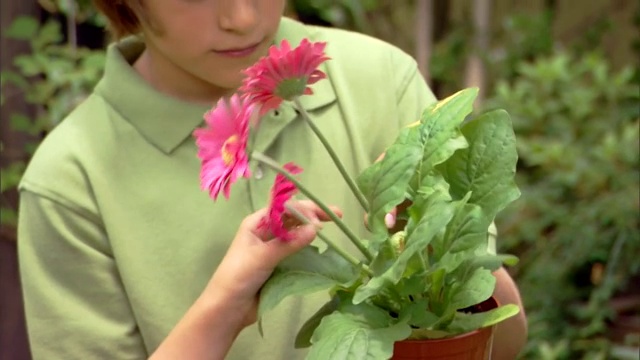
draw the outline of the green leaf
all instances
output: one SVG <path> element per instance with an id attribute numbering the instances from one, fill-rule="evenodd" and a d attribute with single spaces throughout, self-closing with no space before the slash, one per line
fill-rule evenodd
<path id="1" fill-rule="evenodd" d="M 31 156 L 33 156 L 33 155 L 39 146 L 39 143 L 37 142 L 31 142 L 24 144 L 24 147 L 25 153 Z"/>
<path id="2" fill-rule="evenodd" d="M 384 273 L 379 276 L 375 276 L 356 290 L 353 301 L 357 304 L 379 293 L 381 289 L 391 285 L 397 284 L 404 275 L 410 275 L 405 273 L 408 263 L 415 255 L 424 251 L 433 237 L 441 231 L 453 216 L 453 206 L 449 201 L 449 197 L 447 193 L 437 192 L 425 199 L 419 199 L 408 210 L 411 215 L 407 228 L 409 232 L 406 239 L 405 248 L 395 261 Z"/>
<path id="3" fill-rule="evenodd" d="M 411 336 L 408 339 L 417 339 L 421 340 L 428 339 L 438 339 L 446 337 L 453 335 L 451 332 L 447 331 L 430 329 L 422 328 L 414 329 L 413 328 Z"/>
<path id="4" fill-rule="evenodd" d="M 39 23 L 37 19 L 33 17 L 29 16 L 19 16 L 14 20 L 4 34 L 5 37 L 18 40 L 29 40 L 35 37 L 39 27 Z"/>
<path id="5" fill-rule="evenodd" d="M 61 27 L 59 22 L 54 20 L 49 20 L 41 27 L 37 35 L 33 40 L 33 47 L 36 49 L 42 49 L 47 46 L 59 43 L 63 40 L 63 36 Z"/>
<path id="6" fill-rule="evenodd" d="M 384 216 L 395 206 L 402 202 L 406 198 L 408 193 L 415 193 L 421 188 L 422 178 L 430 176 L 435 165 L 441 163 L 451 156 L 456 150 L 466 147 L 468 143 L 458 128 L 464 119 L 472 110 L 472 104 L 479 90 L 471 88 L 459 92 L 433 105 L 425 110 L 419 123 L 402 130 L 396 141 L 385 153 L 385 157 L 364 171 L 358 178 L 358 185 L 368 200 L 371 207 L 368 217 L 370 230 L 375 234 L 374 241 L 385 238 L 387 231 L 384 221 Z M 411 181 L 416 183 L 410 186 Z"/>
<path id="7" fill-rule="evenodd" d="M 414 203 L 406 210 L 409 214 L 409 220 L 407 224 L 407 231 L 406 248 L 411 247 L 417 250 L 424 250 L 429 243 L 431 238 L 436 234 L 444 230 L 446 225 L 453 218 L 456 204 L 452 202 L 448 192 L 439 189 L 432 192 L 427 196 L 420 196 L 414 199 Z"/>
<path id="8" fill-rule="evenodd" d="M 485 312 L 479 313 L 469 314 L 458 312 L 451 323 L 448 328 L 449 329 L 458 333 L 464 333 L 478 329 L 491 326 L 499 323 L 517 314 L 520 310 L 518 306 L 513 304 L 508 304 Z"/>
<path id="9" fill-rule="evenodd" d="M 0 174 L 0 193 L 4 192 L 9 189 L 17 187 L 19 183 L 26 168 L 26 164 L 22 161 L 9 163 L 11 164 L 6 167 L 1 169 Z"/>
<path id="10" fill-rule="evenodd" d="M 504 110 L 496 110 L 485 114 L 463 125 L 462 131 L 469 142 L 469 147 L 456 152 L 451 158 L 439 168 L 450 185 L 450 192 L 454 199 L 462 199 L 467 193 L 471 192 L 470 203 L 479 205 L 482 209 L 486 220 L 490 223 L 498 212 L 520 196 L 520 192 L 517 187 L 514 180 L 517 159 L 516 142 L 509 116 Z"/>
<path id="11" fill-rule="evenodd" d="M 429 303 L 428 299 L 424 298 L 408 304 L 404 306 L 400 314 L 399 319 L 406 319 L 412 327 L 423 328 L 430 328 L 438 322 L 439 318 L 437 315 L 427 310 Z"/>
<path id="12" fill-rule="evenodd" d="M 31 128 L 31 134 L 36 135 L 40 133 L 47 133 L 52 130 L 54 124 L 52 124 L 50 118 L 49 114 L 44 113 L 46 114 L 42 114 L 38 115 L 33 124 Z"/>
<path id="13" fill-rule="evenodd" d="M 387 234 L 387 229 L 384 220 L 385 215 L 395 206 L 404 200 L 408 184 L 422 155 L 422 146 L 420 141 L 417 127 L 409 127 L 402 130 L 395 142 L 385 153 L 384 158 L 363 171 L 357 179 L 358 186 L 366 197 L 370 205 L 370 210 L 368 214 L 368 226 L 374 234 Z"/>
<path id="14" fill-rule="evenodd" d="M 324 305 L 310 318 L 306 321 L 298 332 L 295 341 L 295 348 L 306 348 L 311 346 L 311 339 L 312 335 L 316 329 L 320 324 L 322 319 L 337 310 L 340 302 L 338 297 L 334 297 Z"/>
<path id="15" fill-rule="evenodd" d="M 12 130 L 28 133 L 31 133 L 33 126 L 31 119 L 23 114 L 15 113 L 10 115 L 10 122 Z"/>
<path id="16" fill-rule="evenodd" d="M 89 53 L 81 59 L 82 64 L 82 68 L 92 68 L 100 71 L 104 68 L 104 64 L 106 60 L 106 55 L 102 52 L 95 51 Z"/>
<path id="17" fill-rule="evenodd" d="M 445 285 L 445 279 L 446 273 L 443 268 L 437 268 L 436 270 L 432 271 L 428 274 L 427 280 L 429 284 L 429 298 L 431 299 L 430 308 L 436 313 L 440 315 L 446 310 L 442 303 L 441 299 L 444 285 Z"/>
<path id="18" fill-rule="evenodd" d="M 440 173 L 434 170 L 427 174 L 422 176 L 421 187 L 417 190 L 417 194 L 413 197 L 420 196 L 425 198 L 429 196 L 436 191 L 440 191 L 445 193 L 449 193 L 449 185 L 444 178 Z"/>
<path id="19" fill-rule="evenodd" d="M 321 255 L 316 247 L 308 246 L 283 261 L 261 289 L 258 313 L 260 317 L 276 306 L 285 298 L 292 295 L 303 295 L 312 293 L 339 285 L 347 287 L 357 279 L 358 272 L 353 266 L 332 250 L 328 249 Z"/>
<path id="20" fill-rule="evenodd" d="M 489 224 L 484 221 L 483 214 L 479 206 L 468 203 L 472 193 L 468 193 L 465 197 L 460 200 L 455 202 L 455 214 L 452 220 L 448 223 L 443 237 L 433 243 L 432 250 L 432 263 L 442 260 L 449 253 L 457 253 L 463 251 L 474 251 L 476 249 L 487 245 L 487 233 Z M 456 266 L 451 266 L 446 266 L 447 272 L 453 271 Z"/>
<path id="21" fill-rule="evenodd" d="M 337 312 L 323 318 L 320 325 L 314 333 L 311 341 L 313 345 L 307 357 L 310 360 L 330 359 L 334 360 L 387 359 L 392 356 L 394 343 L 407 338 L 411 333 L 411 328 L 404 322 L 393 324 L 393 319 L 385 312 L 371 305 L 361 304 L 349 311 Z"/>
<path id="22" fill-rule="evenodd" d="M 474 267 L 482 267 L 493 271 L 496 270 L 503 265 L 509 266 L 513 266 L 517 264 L 519 260 L 517 256 L 506 254 L 500 254 L 496 255 L 488 254 L 483 255 L 476 255 L 473 259 L 469 259 L 469 266 Z"/>
<path id="23" fill-rule="evenodd" d="M 402 237 L 402 241 L 404 241 L 404 232 L 400 232 L 395 234 L 382 243 L 378 248 L 378 251 L 374 257 L 370 265 L 370 270 L 377 276 L 385 272 L 394 262 L 398 255 L 398 248 L 393 244 L 395 235 Z"/>
<path id="24" fill-rule="evenodd" d="M 12 84 L 19 88 L 19 89 L 24 90 L 29 86 L 29 82 L 22 76 L 19 73 L 10 71 L 0 71 L 0 86 L 5 86 L 5 84 Z"/>
<path id="25" fill-rule="evenodd" d="M 4 225 L 15 226 L 17 225 L 18 220 L 18 216 L 17 212 L 13 209 L 6 207 L 1 207 L 0 210 L 0 224 Z"/>
<path id="26" fill-rule="evenodd" d="M 495 288 L 496 280 L 491 271 L 483 268 L 477 268 L 467 280 L 453 292 L 450 306 L 456 310 L 463 309 L 478 304 L 487 299 L 491 296 Z"/>
<path id="27" fill-rule="evenodd" d="M 414 296 L 417 294 L 423 294 L 428 287 L 430 285 L 425 282 L 425 273 L 417 273 L 413 275 L 402 279 L 396 287 L 399 296 L 404 297 Z"/>
<path id="28" fill-rule="evenodd" d="M 28 77 L 37 75 L 42 73 L 43 69 L 39 63 L 34 56 L 28 55 L 19 55 L 14 58 L 13 63 L 20 71 L 23 75 Z"/>
<path id="29" fill-rule="evenodd" d="M 460 149 L 466 148 L 468 145 L 466 140 L 460 131 L 460 126 L 467 116 L 471 113 L 473 109 L 472 105 L 478 93 L 478 88 L 469 88 L 458 92 L 442 100 L 425 110 L 422 116 L 420 128 L 422 141 L 424 145 L 423 156 L 416 175 L 414 189 L 417 190 L 422 186 L 422 179 L 430 174 L 435 166 L 447 160 L 455 152 Z"/>

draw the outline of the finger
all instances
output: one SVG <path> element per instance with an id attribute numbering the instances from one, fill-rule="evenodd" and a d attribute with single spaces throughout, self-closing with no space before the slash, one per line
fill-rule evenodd
<path id="1" fill-rule="evenodd" d="M 393 208 L 390 212 L 385 215 L 384 220 L 385 224 L 388 229 L 392 229 L 395 226 L 396 222 L 396 212 L 397 212 L 396 208 Z"/>
<path id="2" fill-rule="evenodd" d="M 290 230 L 289 234 L 290 236 L 290 240 L 286 242 L 292 247 L 294 251 L 299 249 L 309 244 L 314 240 L 317 235 L 319 228 L 313 224 L 306 224 L 295 228 Z"/>
<path id="3" fill-rule="evenodd" d="M 266 253 L 262 260 L 269 261 L 271 266 L 275 267 L 280 261 L 307 246 L 315 239 L 318 230 L 313 224 L 305 224 L 290 230 L 288 241 L 274 241 L 264 242 Z"/>
<path id="4" fill-rule="evenodd" d="M 256 237 L 261 241 L 264 242 L 269 241 L 274 239 L 274 237 L 268 227 L 260 223 L 258 223 L 255 227 L 251 229 L 251 234 Z"/>
<path id="5" fill-rule="evenodd" d="M 251 214 L 245 217 L 240 226 L 248 229 L 252 229 L 256 227 L 260 222 L 263 217 L 267 215 L 268 211 L 268 209 L 266 208 L 262 208 Z"/>
<path id="6" fill-rule="evenodd" d="M 310 203 L 304 204 L 287 204 L 287 209 L 279 221 L 281 225 L 275 225 L 286 229 L 288 233 L 296 229 L 308 224 L 317 231 L 322 228 L 321 220 L 318 215 L 325 216 L 323 212 L 314 204 Z M 247 220 L 247 226 L 253 226 L 251 232 L 263 242 L 268 242 L 277 238 L 271 231 L 267 214 L 261 212 L 261 216 L 257 223 L 253 216 Z M 312 237 L 316 235 L 314 233 Z"/>
<path id="7" fill-rule="evenodd" d="M 309 215 L 307 217 L 321 221 L 325 222 L 332 221 L 332 219 L 329 214 L 324 211 L 318 207 L 307 209 L 305 215 Z M 341 209 L 335 206 L 328 206 L 329 210 L 335 214 L 338 218 L 342 218 L 343 216 Z"/>
<path id="8" fill-rule="evenodd" d="M 408 207 L 412 206 L 412 200 L 406 199 L 399 204 L 393 209 L 394 219 L 393 225 L 389 228 L 391 233 L 394 233 L 403 230 L 407 223 L 406 217 L 401 217 L 397 214 L 405 214 Z"/>
<path id="9" fill-rule="evenodd" d="M 262 241 L 272 240 L 273 236 L 266 225 L 262 223 L 268 214 L 268 209 L 263 208 L 247 216 L 242 222 L 238 230 L 238 235 L 243 233 L 249 236 L 254 236 Z"/>
<path id="10" fill-rule="evenodd" d="M 385 226 L 389 229 L 393 229 L 396 225 L 397 223 L 397 219 L 398 207 L 393 207 L 385 216 L 384 219 Z M 368 214 L 364 214 L 364 221 L 365 227 L 369 228 L 368 219 Z M 402 207 L 402 203 L 401 205 L 399 207 Z"/>
<path id="11" fill-rule="evenodd" d="M 309 200 L 302 200 L 298 201 L 292 201 L 288 203 L 288 206 L 292 207 L 303 215 L 312 222 L 321 221 L 331 221 L 331 217 L 316 204 Z M 342 218 L 343 214 L 340 208 L 333 206 L 328 206 L 329 210 L 333 212 L 338 218 Z"/>
<path id="12" fill-rule="evenodd" d="M 289 211 L 285 212 L 282 218 L 283 226 L 287 229 L 291 230 L 301 226 L 307 223 L 313 224 L 316 230 L 321 228 L 321 222 L 331 221 L 331 217 L 316 204 L 309 200 L 302 200 L 298 201 L 290 201 L 286 206 L 292 208 L 299 214 L 293 214 Z M 241 229 L 247 229 L 255 236 L 264 241 L 269 241 L 275 238 L 268 228 L 263 222 L 268 213 L 268 209 L 264 208 L 259 210 L 245 218 L 241 225 Z M 343 215 L 342 211 L 336 206 L 329 206 L 329 209 L 340 219 Z M 298 215 L 302 215 L 305 219 L 300 219 Z"/>
<path id="13" fill-rule="evenodd" d="M 338 218 L 342 218 L 343 217 L 343 213 L 341 209 L 336 206 L 328 206 L 328 207 Z M 332 219 L 323 211 L 322 211 L 318 214 L 318 218 L 322 221 L 331 221 Z"/>

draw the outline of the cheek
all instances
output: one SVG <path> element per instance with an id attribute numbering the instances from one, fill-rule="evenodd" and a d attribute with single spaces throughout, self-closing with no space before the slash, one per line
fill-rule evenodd
<path id="1" fill-rule="evenodd" d="M 264 17 L 265 21 L 269 23 L 269 26 L 273 29 L 277 29 L 280 19 L 283 15 L 285 7 L 285 1 L 273 0 L 262 0 L 260 13 L 265 14 Z"/>
<path id="2" fill-rule="evenodd" d="M 172 28 L 165 31 L 161 39 L 166 43 L 170 43 L 173 48 L 180 49 L 188 56 L 209 51 L 212 45 L 214 31 L 213 26 L 205 22 L 192 22 L 187 21 L 183 22 L 176 22 Z M 197 26 L 193 26 L 193 24 L 200 24 Z"/>
<path id="3" fill-rule="evenodd" d="M 152 22 L 153 28 L 152 38 L 155 43 L 167 50 L 171 49 L 171 52 L 181 52 L 188 56 L 198 52 L 206 51 L 207 46 L 211 46 L 212 37 L 215 33 L 215 19 L 212 11 L 203 11 L 201 6 L 197 7 L 193 6 L 187 6 L 186 2 L 170 1 L 166 1 L 160 6 L 150 8 L 149 20 Z"/>

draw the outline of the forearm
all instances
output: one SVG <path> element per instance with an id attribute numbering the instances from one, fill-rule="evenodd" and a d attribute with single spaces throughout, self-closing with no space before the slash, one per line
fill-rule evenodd
<path id="1" fill-rule="evenodd" d="M 517 304 L 520 308 L 520 312 L 515 316 L 497 325 L 495 330 L 492 357 L 493 360 L 510 360 L 515 359 L 526 343 L 527 339 L 527 324 L 526 317 L 518 289 L 515 283 L 504 268 L 501 268 L 494 272 L 497 282 L 494 296 L 501 305 L 510 304 Z"/>
<path id="2" fill-rule="evenodd" d="M 230 348 L 239 332 L 243 329 L 246 315 L 253 303 L 232 299 L 220 292 L 209 294 L 205 292 L 193 305 L 152 355 L 150 360 L 175 359 L 223 359 Z"/>
<path id="3" fill-rule="evenodd" d="M 311 224 L 301 226 L 291 230 L 292 239 L 288 241 L 279 241 L 263 233 L 264 239 L 257 230 L 262 219 L 267 214 L 267 209 L 263 209 L 247 217 L 242 223 L 235 238 L 202 294 L 152 355 L 151 360 L 176 359 L 198 360 L 203 359 L 224 359 L 240 331 L 246 326 L 256 321 L 259 290 L 267 280 L 278 263 L 283 259 L 311 243 L 316 236 L 317 224 L 321 221 L 328 221 L 329 217 L 318 207 L 310 202 L 295 202 L 297 209 L 311 220 Z M 341 215 L 340 209 L 334 208 L 333 211 Z"/>

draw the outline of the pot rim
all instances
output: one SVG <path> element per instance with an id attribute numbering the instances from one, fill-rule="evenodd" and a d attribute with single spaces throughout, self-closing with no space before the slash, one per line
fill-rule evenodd
<path id="1" fill-rule="evenodd" d="M 493 326 L 485 327 L 468 332 L 452 336 L 434 339 L 427 338 L 423 339 L 405 339 L 398 342 L 422 342 L 426 341 L 435 343 L 436 342 L 445 342 L 447 341 L 463 339 L 467 337 L 471 337 L 476 335 L 482 332 L 491 332 L 495 325 L 491 325 Z"/>

